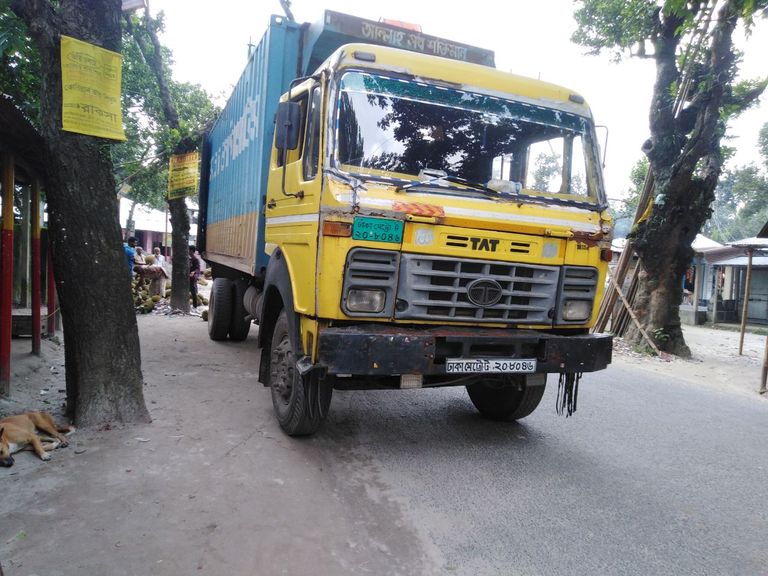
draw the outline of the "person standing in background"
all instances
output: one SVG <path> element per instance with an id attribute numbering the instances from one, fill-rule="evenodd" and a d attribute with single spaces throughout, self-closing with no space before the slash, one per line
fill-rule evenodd
<path id="1" fill-rule="evenodd" d="M 201 271 L 200 261 L 196 254 L 196 246 L 190 244 L 189 249 L 189 289 L 193 307 L 196 308 L 199 304 L 199 299 L 198 295 L 197 284 Z"/>
<path id="2" fill-rule="evenodd" d="M 153 247 L 153 253 L 155 260 L 155 265 L 158 265 L 164 267 L 166 260 L 164 255 L 162 255 L 161 250 L 159 247 L 155 247 L 154 249 Z"/>
<path id="3" fill-rule="evenodd" d="M 123 247 L 124 247 L 124 251 L 127 261 L 129 273 L 132 277 L 133 273 L 133 269 L 136 252 L 135 250 L 137 239 L 132 236 L 127 238 L 126 242 Z"/>

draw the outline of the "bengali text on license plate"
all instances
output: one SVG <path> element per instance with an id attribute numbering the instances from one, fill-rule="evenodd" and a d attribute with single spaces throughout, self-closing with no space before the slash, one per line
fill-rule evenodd
<path id="1" fill-rule="evenodd" d="M 403 234 L 403 221 L 390 219 L 357 216 L 354 221 L 353 226 L 353 234 L 352 236 L 354 240 L 363 240 L 375 242 L 401 243 Z"/>
<path id="2" fill-rule="evenodd" d="M 535 372 L 537 363 L 536 359 L 500 359 L 496 358 L 480 359 L 477 358 L 473 359 L 446 359 L 446 373 L 530 373 Z"/>

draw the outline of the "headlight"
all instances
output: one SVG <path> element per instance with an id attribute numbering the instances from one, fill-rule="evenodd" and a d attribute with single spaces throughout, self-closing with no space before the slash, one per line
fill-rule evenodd
<path id="1" fill-rule="evenodd" d="M 346 301 L 346 306 L 349 311 L 354 312 L 359 312 L 378 313 L 383 311 L 386 300 L 386 296 L 384 291 L 379 289 L 363 289 L 357 288 L 348 290 Z"/>
<path id="2" fill-rule="evenodd" d="M 590 318 L 592 309 L 592 301 L 580 300 L 569 300 L 565 302 L 563 313 L 563 319 L 567 321 L 585 321 Z"/>

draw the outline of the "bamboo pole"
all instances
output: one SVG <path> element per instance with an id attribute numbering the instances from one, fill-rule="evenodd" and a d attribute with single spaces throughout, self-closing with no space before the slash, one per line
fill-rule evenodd
<path id="1" fill-rule="evenodd" d="M 614 285 L 614 288 L 618 296 L 621 300 L 632 319 L 646 341 L 659 357 L 663 357 L 661 352 L 642 326 L 627 300 L 624 296 L 620 288 L 613 278 L 610 278 Z"/>
<path id="2" fill-rule="evenodd" d="M 739 355 L 742 355 L 743 351 L 743 345 L 746 327 L 748 310 L 748 305 L 750 294 L 751 281 L 752 267 L 752 263 L 754 248 L 748 247 L 747 251 L 748 257 L 747 273 L 745 282 L 744 299 L 742 310 L 739 347 Z"/>

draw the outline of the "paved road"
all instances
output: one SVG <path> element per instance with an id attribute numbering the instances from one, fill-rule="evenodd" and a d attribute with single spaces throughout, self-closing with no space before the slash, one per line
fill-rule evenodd
<path id="1" fill-rule="evenodd" d="M 282 435 L 273 417 L 269 392 L 255 383 L 258 364 L 253 337 L 242 343 L 210 343 L 200 319 L 147 316 L 139 318 L 147 399 L 154 421 L 150 426 L 77 431 L 70 448 L 56 451 L 50 463 L 42 464 L 29 454 L 20 455 L 13 469 L 0 469 L 0 562 L 7 575 L 280 575 L 484 576 L 665 575 L 768 575 L 768 453 L 764 443 L 768 401 L 670 381 L 618 361 L 606 372 L 584 377 L 576 416 L 566 419 L 554 414 L 555 390 L 551 383 L 540 409 L 519 424 L 499 424 L 480 419 L 462 389 L 391 392 L 336 392 L 328 425 L 312 439 L 292 439 Z"/>
<path id="2" fill-rule="evenodd" d="M 345 454 L 351 460 L 350 470 L 365 469 L 363 479 L 374 478 L 375 494 L 398 501 L 431 550 L 443 573 L 474 575 L 591 575 L 600 574 L 749 575 L 768 574 L 768 453 L 764 441 L 768 403 L 682 385 L 617 365 L 602 373 L 587 376 L 582 387 L 577 415 L 567 420 L 554 414 L 555 391 L 551 383 L 539 410 L 516 426 L 481 421 L 460 388 L 396 393 L 340 393 L 334 398 L 332 418 L 321 442 L 324 452 Z"/>

